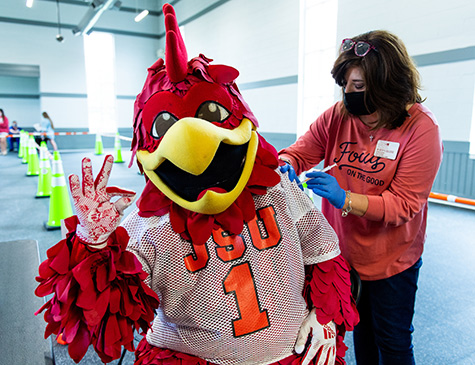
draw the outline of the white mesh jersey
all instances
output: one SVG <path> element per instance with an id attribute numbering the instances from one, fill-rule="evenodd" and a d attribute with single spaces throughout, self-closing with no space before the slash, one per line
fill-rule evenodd
<path id="1" fill-rule="evenodd" d="M 122 224 L 131 237 L 128 247 L 138 257 L 149 276 L 145 281 L 159 296 L 161 303 L 151 331 L 146 335 L 150 344 L 194 355 L 217 364 L 268 364 L 291 356 L 301 323 L 308 313 L 302 293 L 304 282 L 304 266 L 325 261 L 335 257 L 340 253 L 337 236 L 324 217 L 309 198 L 284 175 L 279 184 L 269 189 L 267 195 L 254 197 L 256 209 L 256 219 L 246 224 L 240 236 L 231 237 L 221 230 L 215 230 L 205 245 L 197 246 L 183 239 L 173 231 L 168 216 L 144 218 L 139 217 L 137 209 L 127 217 Z"/>

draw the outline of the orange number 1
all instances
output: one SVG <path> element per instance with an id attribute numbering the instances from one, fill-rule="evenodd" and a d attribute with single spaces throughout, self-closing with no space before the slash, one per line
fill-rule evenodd
<path id="1" fill-rule="evenodd" d="M 269 327 L 269 322 L 267 310 L 260 311 L 259 303 L 253 278 L 249 263 L 246 262 L 232 267 L 228 274 L 224 280 L 224 288 L 226 294 L 234 293 L 236 300 L 238 310 L 241 318 L 233 320 L 233 327 L 235 337 L 246 335 L 260 330 Z"/>

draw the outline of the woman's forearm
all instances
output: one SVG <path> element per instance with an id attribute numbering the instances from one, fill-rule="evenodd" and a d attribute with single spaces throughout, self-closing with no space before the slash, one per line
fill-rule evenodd
<path id="1" fill-rule="evenodd" d="M 366 195 L 350 192 L 346 197 L 344 206 L 343 206 L 342 210 L 345 211 L 349 210 L 351 205 L 351 209 L 348 214 L 353 214 L 357 216 L 363 216 L 366 212 L 368 208 L 368 199 Z"/>

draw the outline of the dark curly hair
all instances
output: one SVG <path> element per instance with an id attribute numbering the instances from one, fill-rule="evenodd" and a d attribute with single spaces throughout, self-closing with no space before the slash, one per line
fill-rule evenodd
<path id="1" fill-rule="evenodd" d="M 407 104 L 424 102 L 419 94 L 420 86 L 420 76 L 412 59 L 409 55 L 403 42 L 395 35 L 383 30 L 375 30 L 350 38 L 355 42 L 364 41 L 376 47 L 366 55 L 362 57 L 356 55 L 353 49 L 340 53 L 334 64 L 331 73 L 337 84 L 344 88 L 346 84 L 345 75 L 350 68 L 355 67 L 361 68 L 365 81 L 365 103 L 376 107 L 379 118 L 374 129 L 384 127 L 390 129 L 398 128 L 404 121 L 407 115 L 406 108 Z M 342 104 L 343 113 L 348 114 L 348 110 Z"/>

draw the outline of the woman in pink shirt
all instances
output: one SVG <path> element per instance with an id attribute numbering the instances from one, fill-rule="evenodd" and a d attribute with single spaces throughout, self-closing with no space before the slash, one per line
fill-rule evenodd
<path id="1" fill-rule="evenodd" d="M 1 155 L 6 155 L 7 151 L 6 138 L 9 132 L 9 123 L 8 119 L 4 114 L 3 109 L 0 109 L 0 150 Z"/>
<path id="2" fill-rule="evenodd" d="M 339 236 L 342 254 L 359 274 L 362 281 L 361 295 L 358 305 L 361 320 L 353 332 L 357 364 L 414 364 L 412 340 L 414 307 L 418 276 L 426 233 L 426 224 L 429 193 L 441 162 L 443 149 L 436 120 L 432 113 L 421 104 L 419 75 L 403 43 L 394 35 L 385 31 L 373 31 L 343 41 L 331 74 L 343 92 L 343 101 L 335 104 L 314 121 L 308 131 L 291 146 L 279 152 L 279 158 L 287 163 L 281 169 L 299 174 L 312 168 L 324 159 L 325 166 L 338 164 L 328 172 L 308 172 L 307 186 L 322 198 L 322 211 Z"/>

